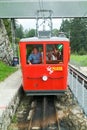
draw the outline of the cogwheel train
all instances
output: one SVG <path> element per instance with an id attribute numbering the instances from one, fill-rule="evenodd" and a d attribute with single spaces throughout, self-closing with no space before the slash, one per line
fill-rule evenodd
<path id="1" fill-rule="evenodd" d="M 32 38 L 27 38 L 21 39 L 19 44 L 20 48 L 20 59 L 22 71 L 23 81 L 23 89 L 27 95 L 55 95 L 63 93 L 67 90 L 67 81 L 68 69 L 68 65 L 70 54 L 70 44 L 69 39 L 68 39 L 65 37 L 58 37 L 42 38 L 34 37 Z"/>

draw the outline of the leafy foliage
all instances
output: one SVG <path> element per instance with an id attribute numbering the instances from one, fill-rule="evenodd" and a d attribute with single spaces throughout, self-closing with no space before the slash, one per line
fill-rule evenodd
<path id="1" fill-rule="evenodd" d="M 18 121 L 17 116 L 15 114 L 12 119 L 12 123 L 17 123 Z"/>
<path id="2" fill-rule="evenodd" d="M 53 29 L 52 32 L 53 37 L 54 36 L 58 36 L 59 30 L 57 29 Z"/>
<path id="3" fill-rule="evenodd" d="M 16 21 L 16 28 L 15 32 L 17 40 L 23 38 L 24 36 L 23 26 L 21 24 L 19 25 Z"/>
<path id="4" fill-rule="evenodd" d="M 29 30 L 25 30 L 25 37 L 34 37 L 35 35 L 35 29 L 31 29 Z"/>
<path id="5" fill-rule="evenodd" d="M 12 38 L 11 29 L 11 20 L 9 19 L 3 19 L 3 22 L 5 26 L 7 33 L 7 34 L 9 38 L 10 42 L 12 42 Z"/>
<path id="6" fill-rule="evenodd" d="M 70 18 L 72 19 L 67 18 L 69 19 L 64 19 L 62 22 L 60 29 L 61 30 L 55 29 L 53 29 L 52 32 L 53 36 L 58 36 L 58 32 L 61 31 L 59 32 L 64 32 L 68 38 L 70 38 L 71 47 L 71 51 L 72 53 L 76 53 L 82 55 L 87 54 L 87 18 Z M 15 20 L 15 24 L 16 28 L 15 32 L 16 34 L 16 43 L 18 43 L 21 38 L 26 37 L 24 38 L 29 37 L 33 37 L 35 36 L 35 32 L 36 30 L 34 29 L 24 30 L 22 25 L 20 24 L 18 24 L 17 20 Z M 9 37 L 11 43 L 12 41 L 11 26 L 11 20 L 9 19 L 3 19 L 7 32 L 7 33 Z"/>
<path id="7" fill-rule="evenodd" d="M 63 20 L 61 25 L 60 28 L 60 32 L 64 32 L 69 39 L 70 29 L 70 22 L 71 24 L 70 19 L 66 19 L 64 20 Z"/>
<path id="8" fill-rule="evenodd" d="M 17 20 L 14 20 L 14 22 L 15 26 L 14 24 L 15 29 L 15 33 L 16 39 L 15 38 L 16 42 L 17 43 L 18 43 L 20 39 L 24 37 L 24 35 L 23 26 L 20 24 L 18 24 Z M 8 38 L 9 36 L 10 43 L 12 43 L 12 38 L 11 25 L 11 19 L 3 19 L 4 24 L 7 32 Z"/>
<path id="9" fill-rule="evenodd" d="M 74 18 L 70 19 L 67 19 L 63 20 L 61 25 L 60 30 L 61 31 L 66 32 L 64 33 L 68 34 L 68 37 L 70 37 L 71 45 L 71 49 L 72 53 L 77 53 L 83 55 L 81 54 L 86 54 L 87 52 L 86 53 L 87 47 L 87 18 Z"/>

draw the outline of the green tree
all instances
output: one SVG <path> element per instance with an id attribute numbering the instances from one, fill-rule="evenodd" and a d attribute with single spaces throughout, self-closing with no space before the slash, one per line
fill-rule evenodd
<path id="1" fill-rule="evenodd" d="M 34 37 L 35 35 L 35 29 L 31 29 L 28 31 L 29 30 L 25 30 L 25 37 Z"/>
<path id="2" fill-rule="evenodd" d="M 16 37 L 20 39 L 24 37 L 24 34 L 23 27 L 20 23 L 20 25 L 16 23 L 16 27 L 15 34 L 16 32 Z"/>
<path id="3" fill-rule="evenodd" d="M 53 37 L 54 36 L 58 36 L 59 30 L 57 29 L 53 29 L 52 32 Z"/>
<path id="4" fill-rule="evenodd" d="M 27 28 L 24 32 L 24 37 L 27 38 L 28 36 L 28 32 L 29 32 Z"/>
<path id="5" fill-rule="evenodd" d="M 68 19 L 63 20 L 60 28 L 60 31 L 66 32 L 67 35 L 68 33 L 68 37 L 70 37 L 71 46 L 71 50 L 74 54 L 75 52 L 79 54 L 83 54 L 86 53 L 87 47 L 87 18 L 72 18 L 70 19 L 66 20 Z"/>
<path id="6" fill-rule="evenodd" d="M 86 52 L 87 44 L 87 35 L 86 37 L 87 33 L 87 26 L 86 28 L 87 24 L 86 25 L 87 21 L 84 21 L 87 19 L 83 18 L 74 18 L 73 20 L 72 18 L 71 27 L 71 32 L 70 30 L 71 34 L 71 46 L 72 52 L 77 52 L 79 55 L 80 51 L 82 55 L 82 50 L 84 55 L 85 50 Z"/>
<path id="7" fill-rule="evenodd" d="M 64 32 L 64 33 L 69 39 L 70 35 L 70 30 L 71 20 L 69 19 L 64 19 L 66 20 L 62 20 L 62 25 L 61 23 L 60 30 L 58 31 L 63 32 Z"/>
<path id="8" fill-rule="evenodd" d="M 12 38 L 11 25 L 11 19 L 3 19 L 3 22 L 5 26 L 7 33 L 7 34 L 9 38 L 10 42 L 12 42 Z"/>

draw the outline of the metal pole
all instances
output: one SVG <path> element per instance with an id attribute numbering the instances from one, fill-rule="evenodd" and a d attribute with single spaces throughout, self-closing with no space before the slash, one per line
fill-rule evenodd
<path id="1" fill-rule="evenodd" d="M 15 19 L 11 18 L 11 26 L 12 38 L 12 43 L 13 55 L 14 57 L 16 55 L 15 44 L 15 31 L 14 24 L 14 20 Z"/>
<path id="2" fill-rule="evenodd" d="M 51 37 L 52 35 L 53 26 L 52 19 L 52 11 L 50 11 L 50 17 L 51 29 Z"/>

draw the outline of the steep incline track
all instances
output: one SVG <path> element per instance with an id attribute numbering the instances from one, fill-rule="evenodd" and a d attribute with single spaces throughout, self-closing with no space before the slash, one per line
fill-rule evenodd
<path id="1" fill-rule="evenodd" d="M 36 100 L 36 106 L 35 110 L 33 114 L 33 116 L 31 120 L 29 125 L 28 130 L 59 130 L 59 128 L 56 116 L 56 112 L 54 102 L 54 97 L 52 97 L 52 98 L 48 96 L 49 97 L 40 97 L 36 98 L 37 102 Z"/>

